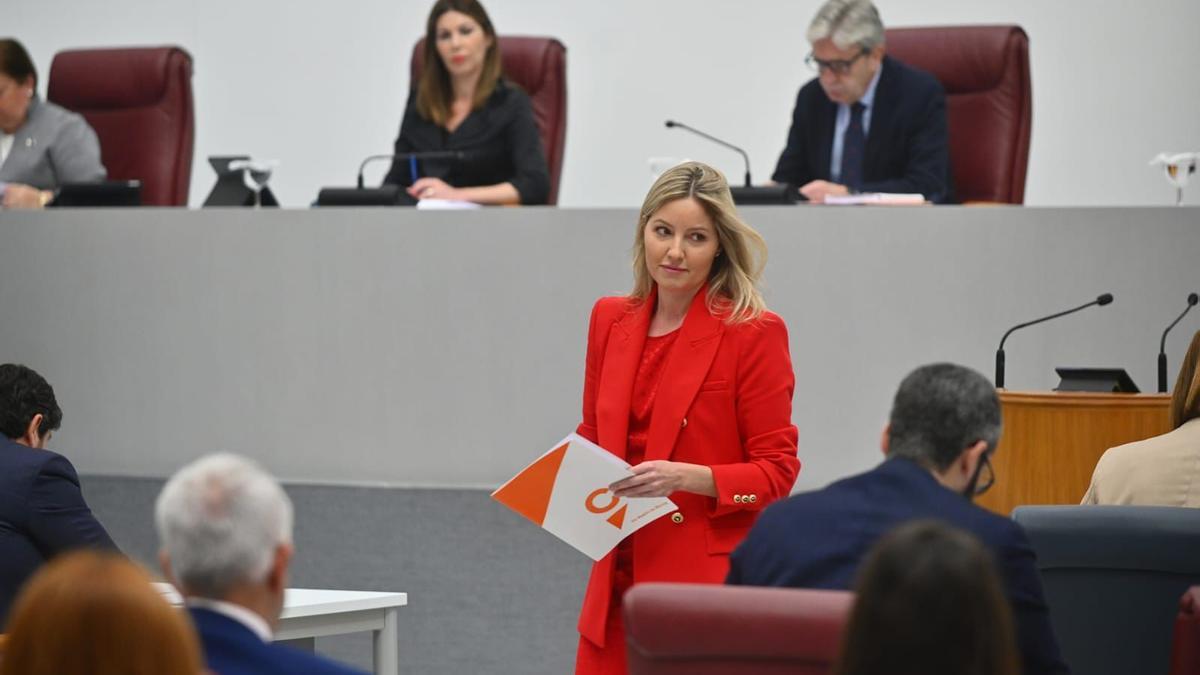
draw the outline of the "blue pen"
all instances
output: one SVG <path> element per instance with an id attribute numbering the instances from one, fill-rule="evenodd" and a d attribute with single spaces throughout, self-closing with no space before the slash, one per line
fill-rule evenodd
<path id="1" fill-rule="evenodd" d="M 414 154 L 409 154 L 409 162 L 410 174 L 412 183 L 416 182 L 418 178 L 418 171 L 417 160 Z"/>

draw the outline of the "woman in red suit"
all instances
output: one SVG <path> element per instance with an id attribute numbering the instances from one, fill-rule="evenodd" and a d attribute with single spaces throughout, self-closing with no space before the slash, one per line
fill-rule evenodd
<path id="1" fill-rule="evenodd" d="M 581 434 L 630 463 L 634 475 L 609 487 L 619 497 L 670 496 L 679 510 L 637 531 L 594 566 L 581 610 L 576 673 L 610 674 L 626 672 L 620 597 L 632 584 L 653 581 L 721 583 L 728 570 L 728 554 L 746 534 L 760 509 L 789 493 L 799 470 L 796 427 L 790 422 L 794 381 L 785 324 L 767 309 L 756 286 L 765 263 L 766 247 L 760 235 L 738 218 L 726 180 L 716 169 L 691 161 L 668 170 L 654 183 L 641 209 L 634 242 L 634 288 L 630 296 L 601 298 L 594 306 L 589 329 Z"/>

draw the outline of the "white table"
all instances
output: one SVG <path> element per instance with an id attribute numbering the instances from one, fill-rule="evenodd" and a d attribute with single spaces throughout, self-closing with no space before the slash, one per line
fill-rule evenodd
<path id="1" fill-rule="evenodd" d="M 371 631 L 373 639 L 374 671 L 375 675 L 399 675 L 398 647 L 399 631 L 397 614 L 399 608 L 407 605 L 407 593 L 288 588 L 285 593 L 284 605 L 274 637 L 275 641 L 305 641 L 309 648 L 316 637 Z M 182 599 L 171 584 L 161 583 L 153 584 L 172 604 L 181 605 Z"/>
<path id="2" fill-rule="evenodd" d="M 288 588 L 286 594 L 279 624 L 275 632 L 275 640 L 298 640 L 370 630 L 373 638 L 374 670 L 375 675 L 399 675 L 398 648 L 399 631 L 397 614 L 399 608 L 407 605 L 407 593 Z"/>

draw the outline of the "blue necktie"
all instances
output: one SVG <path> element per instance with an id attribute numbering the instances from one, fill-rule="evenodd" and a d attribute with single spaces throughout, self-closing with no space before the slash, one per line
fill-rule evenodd
<path id="1" fill-rule="evenodd" d="M 840 182 L 853 191 L 858 191 L 862 184 L 862 174 L 863 158 L 865 147 L 865 135 L 863 125 L 863 113 L 865 106 L 860 102 L 856 102 L 851 105 L 851 116 L 849 124 L 844 133 L 841 163 Z"/>

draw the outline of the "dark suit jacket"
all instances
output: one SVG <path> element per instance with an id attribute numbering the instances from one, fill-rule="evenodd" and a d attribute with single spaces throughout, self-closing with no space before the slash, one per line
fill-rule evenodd
<path id="1" fill-rule="evenodd" d="M 707 287 L 698 290 L 677 336 L 656 393 L 643 460 L 669 460 L 710 466 L 718 495 L 714 498 L 679 491 L 670 496 L 679 509 L 669 517 L 662 517 L 630 535 L 633 545 L 633 582 L 674 581 L 720 583 L 728 571 L 728 554 L 747 532 L 762 507 L 789 494 L 799 470 L 796 429 L 790 417 L 794 381 L 785 323 L 769 311 L 754 321 L 729 324 L 706 307 Z M 601 298 L 594 306 L 589 329 L 582 422 L 576 432 L 623 459 L 626 454 L 632 392 L 657 297 L 653 294 L 641 304 L 624 297 Z M 594 564 L 578 623 L 580 634 L 602 648 L 612 592 L 614 553 Z"/>
<path id="2" fill-rule="evenodd" d="M 30 448 L 0 436 L 0 625 L 6 622 L 12 604 L 23 583 L 46 561 L 61 552 L 82 547 L 117 548 L 101 524 L 97 521 L 84 500 L 77 475 L 71 463 L 63 456 L 51 451 Z"/>
<path id="3" fill-rule="evenodd" d="M 462 151 L 463 159 L 455 161 L 428 160 L 419 162 L 420 176 L 436 177 L 455 187 L 476 187 L 508 182 L 519 192 L 521 204 L 546 204 L 550 185 L 549 170 L 528 94 L 502 79 L 484 106 L 472 112 L 452 133 L 421 116 L 416 109 L 415 92 L 410 96 L 394 150 L 395 154 L 436 151 Z M 407 187 L 413 183 L 408 159 L 396 159 L 383 182 Z"/>
<path id="4" fill-rule="evenodd" d="M 919 193 L 936 203 L 953 202 L 953 183 L 950 169 L 945 94 L 941 84 L 931 75 L 885 56 L 873 103 L 863 163 L 863 192 Z M 830 165 L 838 105 L 826 96 L 816 78 L 800 89 L 787 142 L 772 178 L 776 182 L 801 186 L 813 180 L 831 180 Z"/>
<path id="5" fill-rule="evenodd" d="M 871 546 L 884 534 L 908 520 L 933 517 L 976 535 L 991 551 L 1013 610 L 1019 645 L 1026 675 L 1066 672 L 1050 622 L 1033 551 L 1021 527 L 1016 522 L 984 510 L 939 484 L 928 470 L 907 459 L 892 458 L 869 472 L 838 481 L 821 490 L 795 495 L 766 509 L 743 543 L 733 552 L 727 584 L 828 589 L 851 589 L 860 564 Z"/>
<path id="6" fill-rule="evenodd" d="M 282 645 L 264 642 L 251 630 L 237 621 L 219 613 L 196 607 L 188 607 L 189 612 L 200 637 L 208 668 L 218 675 L 288 675 L 301 673 L 315 675 L 364 675 L 360 671 L 313 654 Z"/>

